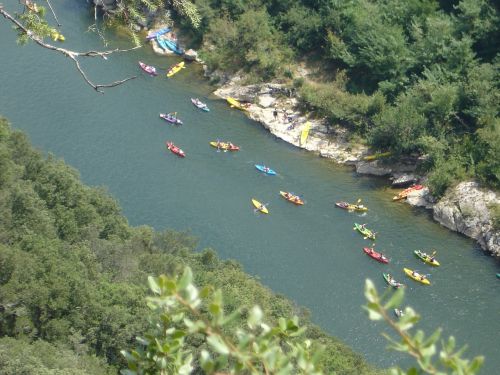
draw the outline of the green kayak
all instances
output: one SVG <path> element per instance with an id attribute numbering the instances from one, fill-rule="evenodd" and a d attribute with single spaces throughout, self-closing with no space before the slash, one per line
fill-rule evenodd
<path id="1" fill-rule="evenodd" d="M 370 239 L 375 240 L 376 236 L 375 237 L 375 232 L 373 232 L 365 227 L 363 223 L 363 225 L 357 224 L 359 223 L 354 223 L 354 227 L 353 229 L 358 231 L 366 238 L 364 239 L 368 238 Z"/>

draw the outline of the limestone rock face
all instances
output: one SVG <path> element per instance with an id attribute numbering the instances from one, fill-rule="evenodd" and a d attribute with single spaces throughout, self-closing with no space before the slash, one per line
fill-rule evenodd
<path id="1" fill-rule="evenodd" d="M 183 56 L 186 60 L 193 61 L 197 61 L 198 57 L 198 53 L 194 50 L 192 49 L 188 49 L 190 50 L 185 51 Z"/>
<path id="2" fill-rule="evenodd" d="M 379 176 L 382 176 L 391 174 L 392 170 L 392 168 L 387 167 L 380 164 L 378 159 L 374 161 L 369 162 L 363 161 L 361 161 L 356 164 L 356 172 L 362 174 L 367 174 Z"/>
<path id="3" fill-rule="evenodd" d="M 489 207 L 494 204 L 500 204 L 500 200 L 494 192 L 490 191 L 482 191 L 477 183 L 473 182 L 462 182 L 444 196 L 434 207 L 434 219 L 443 225 L 453 230 L 461 233 L 478 241 L 482 248 L 491 252 L 496 256 L 500 256 L 500 230 L 494 230 Z"/>

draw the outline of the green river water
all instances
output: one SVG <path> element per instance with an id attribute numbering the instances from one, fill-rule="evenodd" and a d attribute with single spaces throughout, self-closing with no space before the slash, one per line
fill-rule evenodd
<path id="1" fill-rule="evenodd" d="M 406 358 L 385 350 L 386 343 L 379 333 L 387 327 L 369 321 L 361 308 L 365 278 L 372 278 L 380 290 L 386 288 L 381 273 L 388 270 L 408 286 L 405 300 L 426 318 L 419 326 L 428 332 L 442 326 L 445 336 L 454 335 L 460 344 L 469 343 L 468 357 L 483 353 L 487 358 L 482 374 L 495 374 L 500 367 L 498 338 L 500 333 L 500 281 L 494 277 L 500 270 L 500 264 L 481 250 L 475 242 L 443 228 L 434 222 L 427 211 L 391 201 L 393 193 L 386 180 L 356 175 L 353 171 L 277 140 L 260 126 L 209 93 L 214 90 L 202 79 L 199 66 L 191 64 L 172 79 L 161 76 L 153 78 L 142 73 L 137 64 L 139 59 L 163 69 L 176 62 L 175 58 L 158 57 L 147 47 L 127 54 L 113 55 L 107 60 L 91 59 L 82 63 L 90 77 L 100 82 L 107 82 L 138 74 L 137 79 L 99 95 L 83 82 L 70 60 L 35 46 L 17 47 L 11 26 L 2 20 L 0 24 L 0 113 L 9 119 L 14 127 L 27 132 L 34 145 L 63 159 L 78 170 L 86 184 L 105 186 L 119 202 L 132 225 L 148 224 L 159 230 L 166 228 L 189 230 L 200 239 L 200 247 L 214 247 L 222 258 L 233 258 L 241 262 L 247 272 L 260 278 L 263 283 L 309 309 L 313 320 L 328 332 L 340 338 L 378 366 L 409 363 Z M 85 32 L 92 18 L 84 3 L 58 0 L 52 2 L 58 12 L 67 41 L 65 47 L 79 50 L 102 49 L 98 36 Z M 379 264 L 362 253 L 362 247 L 371 244 L 352 230 L 354 222 L 366 223 L 379 233 L 376 246 L 392 259 L 389 265 Z M 361 197 L 370 210 L 364 217 L 334 207 L 337 200 L 353 201 Z M 412 251 L 419 248 L 437 250 L 441 267 L 432 269 L 415 258 Z M 402 267 L 414 268 L 429 274 L 433 285 L 428 287 L 414 283 L 403 275 Z M 230 140 L 242 147 L 238 153 L 219 153 L 207 143 L 218 138 Z M 307 204 L 299 208 L 281 199 L 278 190 L 294 191 L 304 196 Z M 159 119 L 158 113 L 177 110 L 185 125 L 174 127 Z M 270 215 L 256 215 L 251 206 L 251 197 L 269 204 Z M 188 154 L 184 160 L 165 150 L 165 140 L 172 140 Z M 277 171 L 278 177 L 264 176 L 254 168 L 254 163 L 265 163 Z M 200 112 L 188 100 L 198 96 L 210 106 L 211 113 Z M 110 36 L 116 45 L 127 46 L 128 41 Z"/>

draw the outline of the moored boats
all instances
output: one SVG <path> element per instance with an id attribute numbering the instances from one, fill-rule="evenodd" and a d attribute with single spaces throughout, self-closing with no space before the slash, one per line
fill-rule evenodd
<path id="1" fill-rule="evenodd" d="M 392 198 L 394 201 L 403 199 L 407 198 L 407 197 L 411 192 L 423 189 L 424 186 L 422 185 L 414 185 L 410 187 L 406 189 L 405 189 Z"/>
<path id="2" fill-rule="evenodd" d="M 148 41 L 156 38 L 170 31 L 172 29 L 169 27 L 165 27 L 158 30 L 154 30 L 149 32 L 146 37 L 147 42 Z"/>
<path id="3" fill-rule="evenodd" d="M 211 146 L 221 150 L 228 151 L 237 151 L 240 149 L 239 146 L 236 145 L 230 142 L 214 141 L 209 142 L 209 143 Z"/>
<path id="4" fill-rule="evenodd" d="M 172 66 L 168 71 L 166 75 L 170 78 L 171 77 L 177 73 L 182 69 L 185 68 L 185 64 L 184 61 L 182 61 Z"/>
<path id="5" fill-rule="evenodd" d="M 404 286 L 405 285 L 401 283 L 396 281 L 391 274 L 387 273 L 383 273 L 383 277 L 387 284 L 397 289 Z"/>
<path id="6" fill-rule="evenodd" d="M 385 264 L 389 263 L 389 259 L 383 254 L 374 250 L 373 248 L 364 247 L 363 250 L 367 255 L 376 260 L 382 263 L 386 263 Z"/>
<path id="7" fill-rule="evenodd" d="M 184 157 L 186 156 L 184 151 L 175 145 L 170 141 L 167 141 L 166 144 L 167 148 L 173 153 L 179 156 L 180 157 Z"/>
<path id="8" fill-rule="evenodd" d="M 291 202 L 297 205 L 303 205 L 304 203 L 304 202 L 299 196 L 289 192 L 280 191 L 280 195 L 285 199 L 290 202 Z"/>
<path id="9" fill-rule="evenodd" d="M 304 126 L 304 127 L 301 132 L 300 139 L 300 146 L 304 146 L 306 143 L 309 133 L 311 125 L 312 124 L 308 121 L 307 121 Z"/>
<path id="10" fill-rule="evenodd" d="M 266 206 L 257 200 L 253 198 L 252 199 L 252 203 L 256 209 L 258 211 L 265 214 L 268 214 L 269 212 Z"/>
<path id="11" fill-rule="evenodd" d="M 272 169 L 264 165 L 255 164 L 256 169 L 265 173 L 269 175 L 276 175 L 276 172 Z"/>
<path id="12" fill-rule="evenodd" d="M 192 101 L 193 105 L 202 110 L 207 112 L 210 111 L 210 110 L 206 104 L 202 102 L 197 98 L 191 98 L 191 103 Z"/>
<path id="13" fill-rule="evenodd" d="M 430 255 L 420 250 L 414 250 L 414 254 L 420 259 L 427 264 L 434 266 L 440 266 L 440 264 L 435 258 L 435 252 L 432 253 L 434 254 L 430 254 Z"/>
<path id="14" fill-rule="evenodd" d="M 405 268 L 403 269 L 406 275 L 412 279 L 425 285 L 431 285 L 430 281 L 429 280 L 426 275 L 421 274 L 414 270 L 408 269 L 409 268 Z"/>
<path id="15" fill-rule="evenodd" d="M 376 233 L 370 230 L 365 227 L 366 224 L 362 224 L 354 223 L 354 228 L 352 229 L 356 230 L 363 235 L 366 240 L 368 238 L 374 240 L 376 239 Z"/>
<path id="16" fill-rule="evenodd" d="M 144 63 L 141 61 L 138 62 L 138 63 L 141 68 L 147 73 L 151 75 L 155 76 L 158 74 L 155 67 L 150 65 L 148 65 Z"/>
<path id="17" fill-rule="evenodd" d="M 166 51 L 171 51 L 179 55 L 183 55 L 184 51 L 175 40 L 168 39 L 164 38 L 156 37 L 156 40 L 159 46 Z"/>
<path id="18" fill-rule="evenodd" d="M 164 113 L 160 113 L 159 117 L 163 119 L 168 122 L 178 125 L 182 125 L 183 124 L 182 120 L 178 119 L 175 114 L 170 113 L 166 114 Z"/>

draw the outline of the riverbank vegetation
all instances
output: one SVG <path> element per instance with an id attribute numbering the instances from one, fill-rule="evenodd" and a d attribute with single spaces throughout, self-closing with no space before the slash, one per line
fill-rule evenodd
<path id="1" fill-rule="evenodd" d="M 436 196 L 442 195 L 447 187 L 458 181 L 473 178 L 492 188 L 500 189 L 500 125 L 498 114 L 500 100 L 499 57 L 500 22 L 498 4 L 489 0 L 421 1 L 410 0 L 352 1 L 264 0 L 236 1 L 195 0 L 201 21 L 195 28 L 181 16 L 178 20 L 200 43 L 203 57 L 209 68 L 233 72 L 243 69 L 250 78 L 266 81 L 276 78 L 295 81 L 304 109 L 326 117 L 332 126 L 340 126 L 361 137 L 375 150 L 392 151 L 396 158 L 401 155 L 417 155 L 424 159 L 421 171 L 429 174 L 429 185 Z M 296 74 L 298 64 L 305 64 L 312 73 L 304 80 Z"/>
<path id="2" fill-rule="evenodd" d="M 324 348 L 318 365 L 326 373 L 349 374 L 378 374 L 361 357 L 339 341 L 325 334 L 310 322 L 307 311 L 262 286 L 257 280 L 244 273 L 240 265 L 231 260 L 221 261 L 211 249 L 195 252 L 197 241 L 189 234 L 170 231 L 156 232 L 148 227 L 130 227 L 120 211 L 119 205 L 102 190 L 81 185 L 77 172 L 51 156 L 46 158 L 33 149 L 22 133 L 12 130 L 2 118 L 0 125 L 0 335 L 0 366 L 2 374 L 18 374 L 21 368 L 27 372 L 67 374 L 112 374 L 126 365 L 120 351 L 135 346 L 135 337 L 147 333 L 149 310 L 143 301 L 148 291 L 147 280 L 149 275 L 178 275 L 187 265 L 194 271 L 196 284 L 202 287 L 210 285 L 224 293 L 225 311 L 229 314 L 239 309 L 243 315 L 227 324 L 228 332 L 244 325 L 251 308 L 258 303 L 270 324 L 277 324 L 279 318 L 298 316 L 302 327 L 308 327 L 303 337 Z M 202 349 L 200 339 L 196 338 L 187 342 L 187 349 L 196 352 Z"/>

